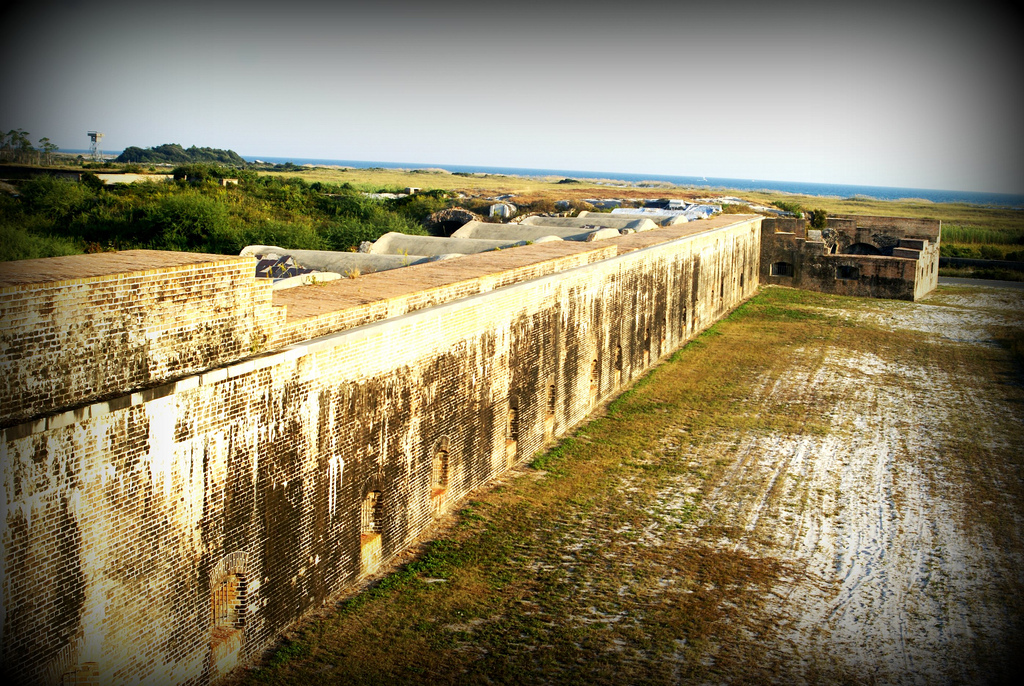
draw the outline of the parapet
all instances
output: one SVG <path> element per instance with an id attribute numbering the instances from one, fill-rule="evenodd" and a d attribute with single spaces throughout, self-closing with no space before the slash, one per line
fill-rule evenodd
<path id="1" fill-rule="evenodd" d="M 270 281 L 254 279 L 255 259 L 246 257 L 140 250 L 10 262 L 0 268 L 0 425 L 4 426 L 48 413 L 159 384 L 176 377 L 220 366 L 252 354 L 264 345 L 275 322 Z"/>

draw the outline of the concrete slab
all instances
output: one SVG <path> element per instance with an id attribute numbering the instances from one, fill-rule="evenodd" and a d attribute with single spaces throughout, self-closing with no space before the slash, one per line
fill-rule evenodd
<path id="1" fill-rule="evenodd" d="M 366 254 L 412 255 L 435 256 L 449 254 L 471 254 L 524 245 L 527 241 L 471 239 L 410 235 L 394 232 L 390 232 L 382 236 L 369 247 Z"/>

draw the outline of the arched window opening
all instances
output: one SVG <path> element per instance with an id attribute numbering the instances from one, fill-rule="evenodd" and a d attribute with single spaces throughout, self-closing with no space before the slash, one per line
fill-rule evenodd
<path id="1" fill-rule="evenodd" d="M 518 451 L 519 427 L 519 415 L 517 398 L 511 398 L 507 414 L 506 429 L 506 462 L 510 468 L 515 462 Z"/>
<path id="2" fill-rule="evenodd" d="M 616 353 L 615 364 L 615 368 L 617 371 L 621 371 L 623 367 L 623 358 L 622 349 L 621 345 L 617 346 Z"/>
<path id="3" fill-rule="evenodd" d="M 211 658 L 215 674 L 225 674 L 236 666 L 239 653 L 244 639 L 249 597 L 249 581 L 247 569 L 248 558 L 246 553 L 239 551 L 226 556 L 211 570 L 209 579 L 211 618 Z"/>
<path id="4" fill-rule="evenodd" d="M 516 408 L 512 408 L 510 407 L 508 412 L 507 431 L 507 440 L 514 442 L 518 440 L 518 412 Z"/>
<path id="5" fill-rule="evenodd" d="M 448 442 L 447 438 L 441 438 L 435 445 L 432 460 L 432 469 L 431 486 L 433 495 L 439 495 L 444 493 L 448 487 L 449 473 L 449 463 Z"/>
<path id="6" fill-rule="evenodd" d="M 739 283 L 740 289 L 743 289 L 745 285 L 745 275 L 741 272 L 739 276 Z"/>
<path id="7" fill-rule="evenodd" d="M 383 561 L 383 549 L 381 532 L 383 527 L 384 519 L 383 507 L 384 503 L 381 490 L 368 491 L 361 506 L 360 541 L 360 567 L 362 575 L 369 574 L 375 571 Z"/>
<path id="8" fill-rule="evenodd" d="M 380 533 L 383 520 L 383 500 L 381 491 L 369 491 L 362 502 L 361 515 L 361 535 L 374 535 Z"/>
<path id="9" fill-rule="evenodd" d="M 544 437 L 545 441 L 551 440 L 554 436 L 555 424 L 555 418 L 557 407 L 557 389 L 555 383 L 555 377 L 553 374 L 548 376 L 547 381 L 547 391 L 545 407 L 544 430 Z"/>
<path id="10" fill-rule="evenodd" d="M 245 576 L 240 574 L 228 574 L 217 582 L 212 590 L 212 613 L 215 631 L 233 631 L 243 629 L 245 624 L 246 608 L 246 583 Z"/>

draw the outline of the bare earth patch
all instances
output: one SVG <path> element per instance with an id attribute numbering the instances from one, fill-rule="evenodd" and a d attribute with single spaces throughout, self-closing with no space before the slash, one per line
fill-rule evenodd
<path id="1" fill-rule="evenodd" d="M 989 379 L 928 364 L 912 365 L 837 346 L 817 346 L 814 350 L 796 349 L 785 373 L 750 396 L 751 406 L 812 402 L 829 426 L 825 435 L 789 434 L 749 435 L 695 446 L 690 459 L 701 464 L 735 445 L 737 457 L 700 505 L 700 515 L 669 545 L 699 545 L 716 526 L 727 533 L 713 543 L 781 559 L 792 572 L 771 589 L 773 598 L 757 619 L 776 624 L 765 657 L 792 681 L 851 678 L 878 683 L 977 683 L 999 678 L 1009 657 L 1004 648 L 1019 641 L 1020 605 L 1006 602 L 1024 589 L 1024 569 L 1020 536 L 1020 458 L 1024 450 L 1024 420 L 1018 392 L 1010 399 L 993 392 Z M 1019 324 L 1024 302 L 1016 292 L 991 292 L 939 297 L 915 305 L 883 303 L 856 312 L 856 318 L 895 331 L 925 332 L 930 341 L 952 346 L 994 345 L 989 326 Z M 948 464 L 947 446 L 967 439 L 987 457 L 987 476 L 995 480 L 979 503 L 976 485 L 963 483 L 963 465 Z M 652 514 L 676 513 L 697 490 L 691 476 L 664 489 Z M 985 527 L 977 510 L 994 509 L 1006 520 L 996 534 Z"/>

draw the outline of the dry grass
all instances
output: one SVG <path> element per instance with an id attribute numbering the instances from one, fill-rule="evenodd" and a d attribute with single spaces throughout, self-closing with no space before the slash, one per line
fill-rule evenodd
<path id="1" fill-rule="evenodd" d="M 904 682 L 935 676 L 921 667 L 921 654 L 939 653 L 926 636 L 899 649 L 920 661 L 913 668 L 876 663 L 890 653 L 864 664 L 856 647 L 841 642 L 842 626 L 801 627 L 816 607 L 808 598 L 835 603 L 845 590 L 842 580 L 820 575 L 800 546 L 812 530 L 846 522 L 857 503 L 844 498 L 840 464 L 881 449 L 899 457 L 873 478 L 892 492 L 880 503 L 896 514 L 881 532 L 896 537 L 913 507 L 931 506 L 933 522 L 985 547 L 991 569 L 978 569 L 969 594 L 948 573 L 942 545 L 891 549 L 889 557 L 920 554 L 937 567 L 917 593 L 944 611 L 963 605 L 974 636 L 935 656 L 938 680 L 998 679 L 1017 666 L 1022 623 L 1020 562 L 1024 557 L 1024 456 L 1020 297 L 978 301 L 978 289 L 947 289 L 925 304 L 869 301 L 772 288 L 757 296 L 640 381 L 598 417 L 515 477 L 463 504 L 451 527 L 416 560 L 297 632 L 262 665 L 244 676 L 246 683 L 611 683 L 885 681 Z M 973 316 L 976 307 L 995 323 L 979 327 L 977 341 L 951 341 L 931 324 Z M 926 617 L 909 619 L 908 629 L 932 626 Z M 987 614 L 992 607 L 1006 608 L 999 621 Z M 833 574 L 851 573 L 838 557 Z M 882 439 L 864 448 L 856 445 L 873 435 Z M 829 449 L 836 465 L 820 463 Z M 948 656 L 959 671 L 946 673 Z"/>
<path id="2" fill-rule="evenodd" d="M 684 198 L 705 197 L 720 191 L 668 186 L 653 188 L 611 186 L 617 182 L 606 180 L 582 180 L 577 184 L 559 184 L 560 177 L 532 178 L 496 175 L 457 175 L 442 171 L 406 171 L 390 169 L 346 169 L 318 167 L 298 172 L 260 172 L 289 177 L 299 176 L 311 182 L 350 183 L 361 190 L 376 191 L 382 189 L 400 190 L 410 186 L 432 189 L 458 190 L 470 194 L 497 195 L 511 193 L 518 194 L 520 203 L 538 200 L 582 200 L 588 198 L 612 197 L 633 200 L 669 197 Z M 999 241 L 999 236 L 1015 239 L 1024 233 L 1024 213 L 1018 210 L 988 208 L 962 203 L 936 203 L 912 199 L 893 201 L 862 199 L 847 199 L 747 191 L 728 191 L 748 201 L 769 205 L 777 200 L 797 203 L 808 209 L 819 208 L 834 214 L 854 214 L 939 219 L 946 224 L 956 225 L 961 232 L 989 232 L 993 235 L 981 242 L 1014 244 L 1015 240 Z"/>

